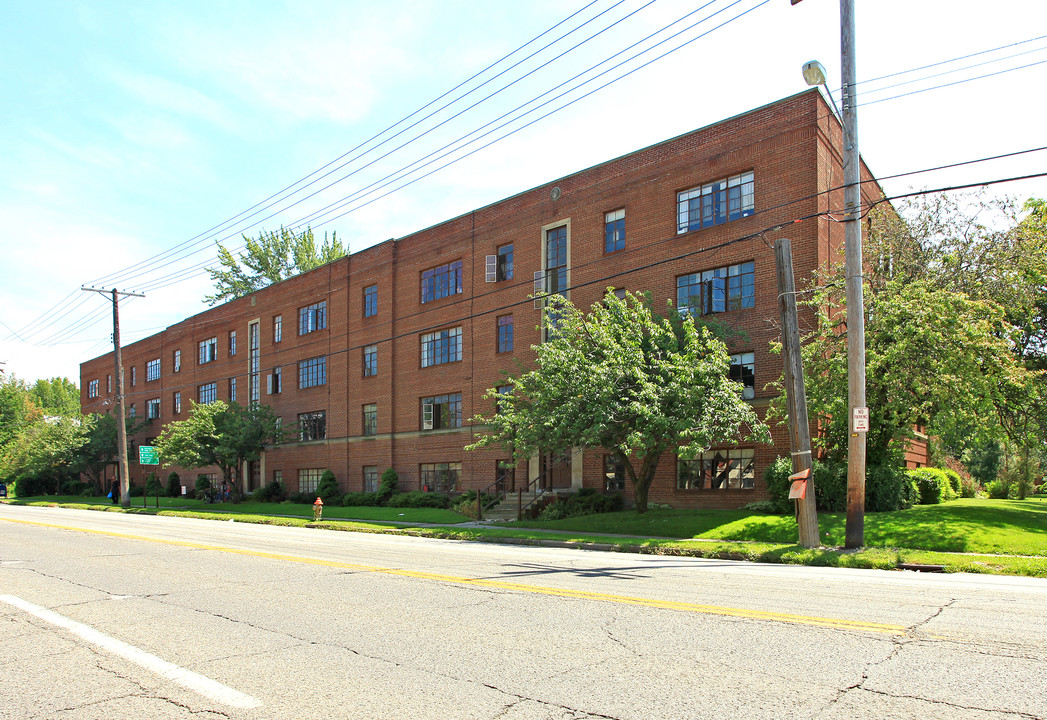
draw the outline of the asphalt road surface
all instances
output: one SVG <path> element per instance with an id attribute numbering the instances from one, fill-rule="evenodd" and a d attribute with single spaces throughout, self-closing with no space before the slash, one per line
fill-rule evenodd
<path id="1" fill-rule="evenodd" d="M 98 512 L 0 506 L 0 719 L 161 718 L 464 718 L 490 720 L 684 718 L 1047 718 L 1047 581 L 1024 578 L 823 569 L 444 541 Z"/>

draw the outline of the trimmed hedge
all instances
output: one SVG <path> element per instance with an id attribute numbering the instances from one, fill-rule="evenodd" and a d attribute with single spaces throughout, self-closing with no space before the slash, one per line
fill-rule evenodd
<path id="1" fill-rule="evenodd" d="M 918 489 L 919 504 L 937 504 L 954 499 L 959 495 L 953 488 L 949 477 L 942 469 L 926 467 L 907 470 L 907 474 L 915 483 Z"/>
<path id="2" fill-rule="evenodd" d="M 866 487 L 865 508 L 866 512 L 880 512 L 911 508 L 918 496 L 913 481 L 900 469 L 874 465 L 866 467 Z M 823 512 L 841 512 L 846 510 L 847 496 L 847 469 L 844 463 L 822 463 L 815 460 L 812 465 L 812 475 L 815 485 L 816 508 Z M 788 498 L 791 483 L 788 478 L 792 473 L 790 458 L 779 457 L 763 474 L 773 508 L 780 514 L 791 514 L 794 510 L 794 502 Z"/>
<path id="3" fill-rule="evenodd" d="M 349 507 L 373 507 L 379 504 L 377 500 L 376 493 L 360 492 L 349 492 L 344 495 L 342 499 L 342 506 Z"/>
<path id="4" fill-rule="evenodd" d="M 592 488 L 583 488 L 574 493 L 569 495 L 557 497 L 556 501 L 544 508 L 539 517 L 540 520 L 557 520 L 577 516 L 620 511 L 624 506 L 624 499 L 621 493 L 605 495 Z"/>
<path id="5" fill-rule="evenodd" d="M 450 497 L 444 493 L 416 491 L 394 494 L 385 502 L 386 506 L 396 508 L 432 508 L 447 509 L 450 505 Z"/>

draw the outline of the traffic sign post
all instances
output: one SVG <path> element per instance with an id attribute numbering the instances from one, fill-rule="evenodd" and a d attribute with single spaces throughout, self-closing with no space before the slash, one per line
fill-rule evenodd
<path id="1" fill-rule="evenodd" d="M 852 433 L 868 432 L 870 428 L 870 416 L 868 407 L 856 407 L 853 409 L 852 424 Z"/>
<path id="2" fill-rule="evenodd" d="M 138 447 L 139 453 L 139 463 L 142 465 L 160 465 L 156 447 L 144 445 Z"/>

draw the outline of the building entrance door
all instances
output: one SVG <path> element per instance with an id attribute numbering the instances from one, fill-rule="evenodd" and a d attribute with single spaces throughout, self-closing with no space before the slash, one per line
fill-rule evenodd
<path id="1" fill-rule="evenodd" d="M 549 454 L 542 454 L 540 464 L 540 476 L 537 488 L 542 491 L 571 488 L 571 463 L 570 456 L 556 456 Z"/>

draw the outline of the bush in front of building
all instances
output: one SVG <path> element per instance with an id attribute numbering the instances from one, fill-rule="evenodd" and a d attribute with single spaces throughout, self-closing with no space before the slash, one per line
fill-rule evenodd
<path id="1" fill-rule="evenodd" d="M 578 516 L 620 511 L 624 508 L 624 499 L 622 493 L 615 493 L 608 495 L 603 494 L 592 488 L 581 488 L 576 492 L 569 495 L 556 497 L 556 501 L 542 509 L 539 520 L 556 520 Z"/>
<path id="2" fill-rule="evenodd" d="M 343 507 L 373 507 L 379 504 L 377 500 L 376 493 L 370 492 L 350 492 L 343 495 L 341 503 Z"/>
<path id="3" fill-rule="evenodd" d="M 947 477 L 955 497 L 963 497 L 963 478 L 957 471 L 950 468 L 943 468 L 942 470 Z"/>
<path id="4" fill-rule="evenodd" d="M 282 502 L 286 497 L 286 491 L 281 482 L 274 480 L 254 492 L 253 499 L 258 502 Z"/>
<path id="5" fill-rule="evenodd" d="M 209 498 L 211 487 L 211 483 L 208 477 L 204 475 L 199 475 L 195 483 L 194 494 L 195 499 L 204 500 Z"/>
<path id="6" fill-rule="evenodd" d="M 90 496 L 95 494 L 93 483 L 84 482 L 79 480 L 68 480 L 62 483 L 62 494 L 72 496 Z"/>
<path id="7" fill-rule="evenodd" d="M 447 494 L 436 492 L 425 492 L 416 490 L 405 493 L 398 493 L 390 496 L 385 504 L 389 507 L 396 508 L 431 508 L 446 509 L 450 507 L 450 498 Z"/>
<path id="8" fill-rule="evenodd" d="M 180 477 L 177 472 L 172 472 L 168 475 L 166 487 L 166 496 L 170 498 L 180 497 L 181 493 L 181 484 Z"/>
<path id="9" fill-rule="evenodd" d="M 325 469 L 322 474 L 313 498 L 320 497 L 325 505 L 339 505 L 342 501 L 343 493 L 333 472 Z"/>
<path id="10" fill-rule="evenodd" d="M 881 512 L 910 509 L 918 497 L 914 482 L 902 469 L 880 465 L 871 465 L 866 467 L 866 485 L 865 508 L 866 512 Z M 847 496 L 847 466 L 843 463 L 822 463 L 815 460 L 812 465 L 812 475 L 815 485 L 816 508 L 823 512 L 842 512 L 846 510 Z M 792 473 L 790 458 L 780 457 L 766 469 L 764 477 L 771 503 L 779 514 L 790 514 L 794 512 L 794 501 L 788 497 L 791 484 L 789 477 Z"/>
<path id="11" fill-rule="evenodd" d="M 399 492 L 398 483 L 398 474 L 391 468 L 387 468 L 382 474 L 380 484 L 376 494 L 377 501 L 379 505 L 383 505 L 387 504 L 391 497 Z"/>
<path id="12" fill-rule="evenodd" d="M 914 480 L 918 491 L 919 498 L 918 503 L 924 505 L 935 504 L 954 499 L 958 495 L 953 489 L 948 476 L 945 472 L 937 468 L 924 467 L 907 470 L 908 476 Z"/>

